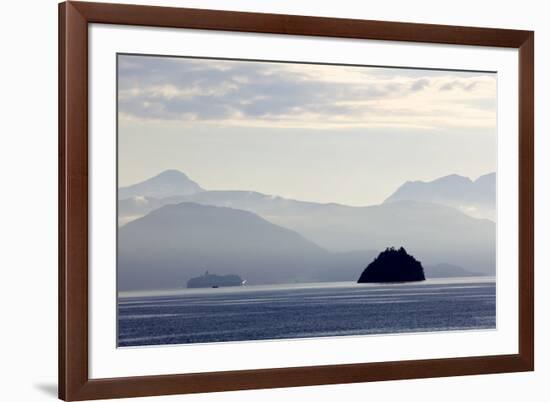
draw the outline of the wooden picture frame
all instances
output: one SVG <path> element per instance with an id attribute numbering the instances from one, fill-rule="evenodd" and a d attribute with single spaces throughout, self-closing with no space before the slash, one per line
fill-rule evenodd
<path id="1" fill-rule="evenodd" d="M 534 370 L 534 160 L 534 32 L 527 31 L 358 20 L 130 5 L 77 2 L 66 2 L 59 5 L 59 397 L 64 400 L 81 400 L 284 387 L 450 376 L 527 371 Z M 451 358 L 409 361 L 317 366 L 101 379 L 90 379 L 88 371 L 89 356 L 88 345 L 88 176 L 88 26 L 92 23 L 299 35 L 514 48 L 519 50 L 519 260 L 519 353 L 511 355 Z"/>

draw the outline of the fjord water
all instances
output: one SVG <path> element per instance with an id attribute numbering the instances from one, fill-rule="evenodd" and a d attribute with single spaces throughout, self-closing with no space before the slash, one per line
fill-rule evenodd
<path id="1" fill-rule="evenodd" d="M 359 284 L 352 282 L 320 283 L 199 289 L 183 289 L 159 292 L 120 293 L 118 303 L 118 347 L 137 346 L 320 337 L 329 336 L 384 334 L 485 329 L 496 329 L 496 294 L 495 279 L 491 277 L 433 279 L 422 282 L 387 284 Z"/>

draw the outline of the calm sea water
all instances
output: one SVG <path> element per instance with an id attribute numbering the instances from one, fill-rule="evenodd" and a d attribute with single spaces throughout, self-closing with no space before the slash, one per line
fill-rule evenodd
<path id="1" fill-rule="evenodd" d="M 119 294 L 118 313 L 118 346 L 135 346 L 256 340 L 355 335 L 404 333 L 434 331 L 491 329 L 496 327 L 496 295 L 494 278 L 455 278 L 449 279 L 428 280 L 420 283 L 398 284 L 357 284 L 351 282 L 256 286 L 209 289 L 189 289 L 159 292 L 123 293 Z"/>

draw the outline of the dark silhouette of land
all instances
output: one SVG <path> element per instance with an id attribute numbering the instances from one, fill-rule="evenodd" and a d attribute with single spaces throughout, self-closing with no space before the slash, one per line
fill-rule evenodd
<path id="1" fill-rule="evenodd" d="M 413 256 L 409 255 L 403 247 L 396 249 L 391 247 L 380 253 L 365 269 L 359 278 L 358 283 L 373 283 L 396 282 L 404 282 L 421 281 L 425 280 L 424 270 L 420 262 L 416 260 Z"/>
<path id="2" fill-rule="evenodd" d="M 242 278 L 237 275 L 229 274 L 231 275 L 222 275 L 210 274 L 207 270 L 203 276 L 191 278 L 187 283 L 187 288 L 210 288 L 235 286 L 239 286 L 243 284 Z"/>

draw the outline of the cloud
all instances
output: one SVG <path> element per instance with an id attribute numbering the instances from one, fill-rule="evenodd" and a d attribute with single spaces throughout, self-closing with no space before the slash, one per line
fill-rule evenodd
<path id="1" fill-rule="evenodd" d="M 422 90 L 430 84 L 430 82 L 428 79 L 422 78 L 423 79 L 419 79 L 413 82 L 411 86 L 411 91 L 415 91 L 414 92 Z"/>
<path id="2" fill-rule="evenodd" d="M 397 69 L 218 60 L 138 56 L 119 56 L 119 109 L 122 119 L 197 122 L 249 126 L 270 126 L 316 128 L 385 126 L 401 126 L 438 128 L 442 125 L 462 124 L 469 119 L 469 123 L 484 126 L 494 123 L 494 110 L 490 108 L 477 109 L 475 104 L 488 104 L 496 95 L 495 77 L 487 74 L 439 72 Z M 457 110 L 464 113 L 455 117 Z M 451 98 L 443 92 L 452 92 Z"/>
<path id="3" fill-rule="evenodd" d="M 456 89 L 461 89 L 466 91 L 470 91 L 474 90 L 479 83 L 479 82 L 475 81 L 463 80 L 453 80 L 453 81 L 443 84 L 440 88 L 441 91 L 448 91 Z"/>

